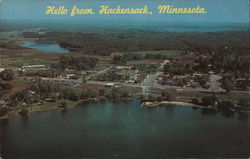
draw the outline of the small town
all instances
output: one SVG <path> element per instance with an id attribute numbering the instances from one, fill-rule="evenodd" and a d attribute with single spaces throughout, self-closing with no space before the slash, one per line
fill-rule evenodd
<path id="1" fill-rule="evenodd" d="M 104 99 L 118 100 L 125 99 L 140 99 L 144 101 L 143 106 L 155 107 L 165 101 L 179 102 L 183 102 L 187 105 L 209 106 L 213 108 L 219 105 L 224 109 L 224 105 L 230 105 L 228 109 L 234 111 L 236 110 L 245 111 L 249 110 L 249 101 L 247 97 L 250 93 L 250 83 L 249 74 L 245 74 L 237 71 L 230 73 L 226 69 L 230 66 L 225 66 L 219 69 L 220 64 L 216 62 L 217 57 L 212 55 L 212 58 L 205 54 L 199 55 L 199 52 L 166 50 L 167 51 L 158 51 L 122 53 L 114 53 L 109 57 L 69 55 L 60 55 L 58 62 L 50 62 L 44 65 L 42 60 L 22 62 L 17 64 L 5 65 L 2 64 L 0 69 L 1 85 L 2 92 L 10 92 L 1 94 L 1 114 L 3 115 L 9 111 L 12 112 L 20 111 L 19 107 L 27 114 L 28 110 L 32 111 L 32 105 L 40 106 L 42 110 L 51 109 L 46 106 L 50 102 L 57 102 L 58 109 L 69 101 L 95 100 L 99 98 Z M 15 83 L 25 81 L 27 88 L 22 88 L 21 92 L 15 92 Z M 34 87 L 39 83 L 41 87 L 47 87 L 52 89 L 50 93 L 47 92 L 41 93 L 41 88 L 35 91 Z M 244 94 L 245 98 L 236 96 L 229 100 L 226 94 L 240 94 Z M 243 67 L 249 72 L 249 67 Z M 1 61 L 5 60 L 2 54 Z M 66 89 L 69 95 L 64 94 Z M 57 87 L 54 91 L 52 87 Z M 15 81 L 12 86 L 12 81 Z"/>
<path id="2" fill-rule="evenodd" d="M 226 158 L 250 158 L 250 119 L 250 45 L 249 0 L 109 0 L 0 0 L 0 159 L 145 159 L 190 158 L 194 159 L 207 158 L 215 159 Z"/>

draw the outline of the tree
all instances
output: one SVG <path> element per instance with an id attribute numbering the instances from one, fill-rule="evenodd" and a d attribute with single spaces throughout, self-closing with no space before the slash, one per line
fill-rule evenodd
<path id="1" fill-rule="evenodd" d="M 65 108 L 67 106 L 67 102 L 63 101 L 61 102 L 61 106 Z"/>
<path id="2" fill-rule="evenodd" d="M 12 89 L 14 87 L 9 83 L 2 83 L 0 80 L 0 90 L 5 90 Z"/>
<path id="3" fill-rule="evenodd" d="M 239 98 L 238 105 L 243 107 L 245 109 L 250 108 L 250 100 L 245 98 L 241 98 L 240 100 Z"/>
<path id="4" fill-rule="evenodd" d="M 12 100 L 9 104 L 9 106 L 14 107 L 16 107 L 18 105 L 18 101 L 16 99 L 12 99 Z"/>
<path id="5" fill-rule="evenodd" d="M 159 102 L 163 101 L 163 98 L 160 96 L 159 96 L 155 99 Z"/>
<path id="6" fill-rule="evenodd" d="M 85 56 L 80 56 L 76 57 L 70 56 L 61 56 L 58 63 L 63 70 L 67 68 L 68 69 L 83 70 L 90 69 L 94 68 L 99 60 L 99 59 L 95 57 Z M 51 67 L 55 66 L 56 65 L 51 65 Z M 56 67 L 58 67 L 57 65 Z"/>
<path id="7" fill-rule="evenodd" d="M 3 71 L 0 73 L 0 78 L 6 81 L 10 81 L 14 79 L 14 73 L 11 69 L 7 69 Z"/>
<path id="8" fill-rule="evenodd" d="M 156 100 L 155 99 L 152 95 L 148 95 L 148 100 L 152 102 Z"/>
<path id="9" fill-rule="evenodd" d="M 105 89 L 99 89 L 99 94 L 98 92 L 99 96 L 104 96 L 107 92 L 107 90 Z"/>
<path id="10" fill-rule="evenodd" d="M 170 100 L 170 94 L 166 91 L 163 90 L 161 93 L 162 100 Z"/>
<path id="11" fill-rule="evenodd" d="M 127 91 L 123 91 L 121 95 L 121 97 L 126 98 L 130 97 L 129 96 L 129 93 Z"/>
<path id="12" fill-rule="evenodd" d="M 59 107 L 66 108 L 67 106 L 67 102 L 66 101 L 62 101 L 58 103 Z"/>
<path id="13" fill-rule="evenodd" d="M 228 101 L 223 101 L 218 103 L 218 108 L 221 110 L 229 110 L 233 108 L 234 106 L 234 104 L 232 102 Z"/>
<path id="14" fill-rule="evenodd" d="M 200 102 L 196 99 L 192 99 L 192 103 L 196 105 L 200 104 L 198 103 Z"/>
<path id="15" fill-rule="evenodd" d="M 168 95 L 167 92 L 163 91 L 161 91 L 161 97 L 163 97 L 163 98 L 167 96 Z"/>
<path id="16" fill-rule="evenodd" d="M 86 91 L 81 91 L 80 98 L 81 99 L 85 99 L 89 98 L 89 93 L 85 90 Z"/>
<path id="17" fill-rule="evenodd" d="M 8 111 L 7 107 L 0 107 L 0 116 L 4 116 Z"/>
<path id="18" fill-rule="evenodd" d="M 28 114 L 28 109 L 24 108 L 23 107 L 19 113 L 19 114 L 23 116 L 27 116 Z"/>
<path id="19" fill-rule="evenodd" d="M 52 93 L 50 94 L 50 98 L 52 101 L 56 101 L 57 99 L 57 94 L 56 93 Z"/>
<path id="20" fill-rule="evenodd" d="M 76 101 L 80 100 L 79 99 L 79 94 L 78 96 L 77 92 L 74 92 L 72 91 L 69 97 L 69 100 Z"/>
<path id="21" fill-rule="evenodd" d="M 211 105 L 209 106 L 214 106 L 215 104 L 218 100 L 215 96 L 206 96 L 202 98 L 202 103 L 203 105 L 207 106 Z"/>

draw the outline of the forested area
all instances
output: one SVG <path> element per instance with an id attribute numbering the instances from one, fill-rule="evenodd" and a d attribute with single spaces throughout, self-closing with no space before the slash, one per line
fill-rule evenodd
<path id="1" fill-rule="evenodd" d="M 52 68 L 56 68 L 64 70 L 65 69 L 84 70 L 91 69 L 93 69 L 95 67 L 98 61 L 98 58 L 94 57 L 86 56 L 79 56 L 75 57 L 71 56 L 61 56 L 58 61 L 58 63 L 52 64 L 51 65 Z"/>
<path id="2" fill-rule="evenodd" d="M 124 31 L 110 32 L 93 33 L 71 32 L 48 32 L 44 34 L 32 33 L 24 33 L 23 35 L 24 37 L 39 38 L 38 42 L 50 41 L 54 41 L 60 44 L 61 46 L 71 50 L 72 51 L 80 52 L 85 54 L 98 55 L 109 55 L 115 52 L 122 52 L 145 51 L 173 50 L 187 50 L 197 52 L 210 53 L 214 50 L 219 50 L 227 46 L 233 48 L 242 54 L 249 52 L 250 46 L 247 42 L 250 37 L 249 31 L 243 32 L 228 32 L 206 33 L 196 33 L 192 32 L 187 33 L 167 32 L 158 32 L 138 30 L 122 30 Z"/>

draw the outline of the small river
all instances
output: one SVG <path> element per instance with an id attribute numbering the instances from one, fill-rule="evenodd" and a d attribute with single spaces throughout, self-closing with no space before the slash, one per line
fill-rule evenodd
<path id="1" fill-rule="evenodd" d="M 40 113 L 31 115 L 28 119 L 16 118 L 4 120 L 1 121 L 1 151 L 3 159 L 22 159 L 26 158 L 33 159 L 52 159 L 86 158 L 90 157 L 97 158 L 103 157 L 116 158 L 146 158 L 187 157 L 198 158 L 202 157 L 231 158 L 238 158 L 249 157 L 250 151 L 250 140 L 248 128 L 248 115 L 235 113 L 232 117 L 225 117 L 219 113 L 207 115 L 202 113 L 200 109 L 194 111 L 191 107 L 175 106 L 165 106 L 154 108 L 142 108 L 139 101 L 130 101 L 132 102 L 120 103 L 108 102 L 92 103 L 64 111 L 56 111 Z"/>
<path id="2" fill-rule="evenodd" d="M 44 43 L 28 42 L 24 42 L 26 43 L 22 44 L 23 47 L 36 49 L 38 50 L 51 52 L 62 53 L 66 53 L 70 52 L 69 50 L 62 47 L 56 43 Z"/>

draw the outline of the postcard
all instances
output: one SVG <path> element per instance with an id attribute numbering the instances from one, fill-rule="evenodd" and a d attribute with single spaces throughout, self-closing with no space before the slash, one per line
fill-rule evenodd
<path id="1" fill-rule="evenodd" d="M 0 0 L 0 159 L 128 159 L 198 158 L 250 158 L 250 153 L 250 43 L 250 0 Z"/>

